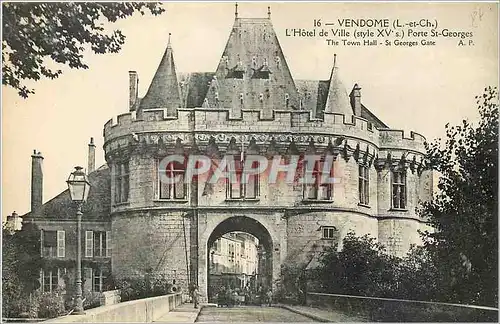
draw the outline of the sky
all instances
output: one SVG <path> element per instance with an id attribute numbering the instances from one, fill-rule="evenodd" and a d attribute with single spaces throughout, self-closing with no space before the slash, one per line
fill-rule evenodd
<path id="1" fill-rule="evenodd" d="M 392 128 L 418 132 L 430 140 L 444 136 L 444 124 L 459 124 L 463 118 L 477 122 L 478 115 L 474 97 L 482 92 L 487 85 L 498 86 L 498 3 L 285 3 L 255 3 L 239 2 L 239 17 L 267 17 L 267 6 L 271 6 L 271 19 L 293 77 L 297 79 L 325 79 L 329 77 L 335 53 L 341 77 L 348 90 L 357 82 L 361 87 L 363 104 Z M 42 80 L 32 85 L 37 93 L 24 100 L 11 88 L 2 86 L 2 219 L 14 211 L 22 215 L 30 210 L 31 155 L 35 149 L 43 154 L 44 187 L 43 202 L 48 201 L 66 188 L 66 180 L 75 165 L 87 166 L 88 141 L 93 136 L 96 144 L 96 167 L 105 163 L 103 149 L 103 126 L 111 117 L 128 112 L 128 71 L 133 70 L 139 73 L 139 97 L 144 96 L 165 49 L 170 32 L 177 72 L 214 72 L 219 62 L 234 21 L 234 3 L 163 3 L 166 12 L 159 16 L 138 14 L 109 26 L 123 32 L 127 38 L 120 53 L 100 55 L 89 52 L 85 54 L 85 61 L 90 68 L 86 70 L 63 69 L 64 73 L 57 80 Z M 322 37 L 286 37 L 286 29 L 298 28 L 312 29 L 314 19 L 321 19 L 323 23 L 352 18 L 357 19 L 399 19 L 403 21 L 417 21 L 423 18 L 438 22 L 438 29 L 446 28 L 453 31 L 472 31 L 474 46 L 459 46 L 456 39 L 438 38 L 434 46 L 405 47 L 401 46 L 363 46 L 357 47 L 329 46 Z"/>

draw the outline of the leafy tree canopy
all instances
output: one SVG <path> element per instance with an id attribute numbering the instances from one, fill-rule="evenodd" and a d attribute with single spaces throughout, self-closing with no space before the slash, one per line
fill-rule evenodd
<path id="1" fill-rule="evenodd" d="M 35 224 L 25 223 L 21 231 L 12 233 L 9 229 L 4 227 L 2 231 L 2 303 L 4 314 L 8 317 L 17 317 L 22 313 L 28 311 L 29 304 L 25 301 L 29 300 L 28 295 L 40 285 L 39 280 L 40 270 L 42 263 L 40 252 L 40 232 Z"/>
<path id="2" fill-rule="evenodd" d="M 434 200 L 424 205 L 421 212 L 436 230 L 434 233 L 425 233 L 426 245 L 430 252 L 435 254 L 436 260 L 440 260 L 441 272 L 449 276 L 449 298 L 459 302 L 497 305 L 498 283 L 498 162 L 498 93 L 497 88 L 488 87 L 481 96 L 476 97 L 480 118 L 477 127 L 464 119 L 461 125 L 451 127 L 446 124 L 446 141 L 438 140 L 427 145 L 429 166 L 438 171 L 441 175 L 438 186 L 440 192 Z"/>
<path id="3" fill-rule="evenodd" d="M 118 53 L 124 43 L 125 37 L 119 29 L 111 31 L 102 26 L 107 22 L 113 23 L 120 19 L 126 18 L 137 12 L 143 14 L 147 11 L 154 15 L 158 15 L 164 12 L 161 3 L 119 2 L 59 2 L 49 3 L 9 2 L 3 4 L 2 22 L 3 26 L 2 56 L 3 72 L 3 84 L 18 90 L 19 95 L 25 98 L 35 90 L 26 87 L 25 80 L 32 80 L 38 81 L 43 77 L 54 79 L 62 74 L 62 70 L 49 67 L 55 63 L 66 65 L 71 68 L 82 69 L 88 68 L 83 59 L 83 53 L 87 47 L 95 53 Z"/>

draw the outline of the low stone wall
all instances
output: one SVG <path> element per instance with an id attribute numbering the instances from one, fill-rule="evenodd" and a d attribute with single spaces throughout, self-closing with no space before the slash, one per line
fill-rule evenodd
<path id="1" fill-rule="evenodd" d="M 137 300 L 130 301 L 107 306 L 103 306 L 87 310 L 84 315 L 69 315 L 45 321 L 44 323 L 69 323 L 73 322 L 84 323 L 124 322 L 152 322 L 160 318 L 184 302 L 182 295 L 180 294 L 174 294 Z"/>
<path id="2" fill-rule="evenodd" d="M 498 322 L 498 309 L 492 307 L 421 301 L 371 297 L 347 295 L 319 293 L 307 293 L 307 306 L 332 310 L 343 313 L 349 316 L 355 316 L 365 318 L 369 321 L 374 322 Z"/>

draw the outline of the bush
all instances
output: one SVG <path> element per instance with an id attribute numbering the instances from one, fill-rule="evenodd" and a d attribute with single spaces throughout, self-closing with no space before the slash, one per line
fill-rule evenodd
<path id="1" fill-rule="evenodd" d="M 38 318 L 54 318 L 66 314 L 65 308 L 65 304 L 64 293 L 58 288 L 52 292 L 42 293 L 39 298 L 38 307 Z"/>
<path id="2" fill-rule="evenodd" d="M 100 292 L 90 292 L 86 291 L 84 294 L 83 299 L 84 297 L 83 308 L 85 309 L 89 309 L 101 306 L 101 299 L 103 294 Z"/>
<path id="3" fill-rule="evenodd" d="M 120 296 L 122 302 L 127 301 L 158 296 L 165 295 L 169 293 L 170 287 L 173 285 L 167 279 L 162 276 L 158 276 L 154 277 L 150 276 L 147 276 L 143 278 L 130 278 L 117 281 L 116 285 L 119 290 L 120 288 Z"/>

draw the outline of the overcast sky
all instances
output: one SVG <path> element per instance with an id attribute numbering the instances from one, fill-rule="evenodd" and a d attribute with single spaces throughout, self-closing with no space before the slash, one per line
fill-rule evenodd
<path id="1" fill-rule="evenodd" d="M 465 4 L 385 3 L 372 4 L 362 3 L 325 3 L 321 4 L 301 3 L 239 3 L 239 17 L 267 17 L 267 6 L 271 5 L 272 21 L 294 79 L 328 79 L 335 52 L 342 79 L 349 91 L 356 82 L 362 87 L 362 102 L 383 121 L 393 128 L 416 131 L 431 139 L 443 136 L 445 123 L 457 124 L 463 119 L 478 120 L 474 96 L 481 93 L 485 86 L 498 84 L 498 17 L 496 4 L 469 3 Z M 15 211 L 20 215 L 30 210 L 31 155 L 34 149 L 41 151 L 44 157 L 44 203 L 66 188 L 66 180 L 75 165 L 87 166 L 87 145 L 90 137 L 94 137 L 97 146 L 96 159 L 97 168 L 104 163 L 102 128 L 107 119 L 128 111 L 128 70 L 135 70 L 140 74 L 139 95 L 143 96 L 166 47 L 168 33 L 172 33 L 174 56 L 178 72 L 202 72 L 215 71 L 234 21 L 234 3 L 214 4 L 170 3 L 164 5 L 167 11 L 159 17 L 137 15 L 117 23 L 112 27 L 121 29 L 127 38 L 120 54 L 95 55 L 90 53 L 85 57 L 89 70 L 64 70 L 64 74 L 56 80 L 43 80 L 34 85 L 36 94 L 25 100 L 19 97 L 12 89 L 3 87 L 2 138 L 2 217 Z M 437 46 L 419 47 L 356 47 L 328 46 L 323 38 L 294 38 L 285 36 L 285 28 L 312 28 L 314 18 L 327 22 L 343 18 L 383 18 L 407 20 L 429 19 L 438 21 L 439 27 L 459 31 L 473 31 L 474 46 L 458 46 L 455 39 L 437 39 Z"/>

